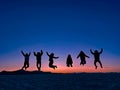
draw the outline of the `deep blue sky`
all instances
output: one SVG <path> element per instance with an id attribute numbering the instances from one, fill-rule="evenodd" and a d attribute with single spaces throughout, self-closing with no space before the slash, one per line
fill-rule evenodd
<path id="1" fill-rule="evenodd" d="M 47 50 L 50 52 L 54 51 L 59 52 L 64 55 L 64 51 L 66 53 L 72 53 L 69 51 L 76 51 L 77 54 L 79 50 L 84 50 L 88 53 L 90 48 L 97 49 L 103 48 L 108 56 L 111 55 L 119 60 L 120 58 L 120 52 L 119 48 L 120 44 L 119 40 L 120 28 L 120 1 L 118 0 L 53 0 L 55 1 L 47 0 L 1 0 L 0 3 L 0 43 L 1 41 L 0 50 L 0 57 L 2 57 L 2 62 L 4 58 L 5 57 L 10 56 L 10 53 L 16 53 L 20 52 L 21 49 L 28 51 L 32 51 L 40 49 Z"/>

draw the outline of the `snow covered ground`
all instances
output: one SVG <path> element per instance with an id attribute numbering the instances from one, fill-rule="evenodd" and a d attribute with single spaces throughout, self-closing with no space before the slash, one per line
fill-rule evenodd
<path id="1" fill-rule="evenodd" d="M 88 73 L 81 73 L 77 74 L 43 74 L 19 75 L 0 75 L 0 90 L 120 90 L 120 73 Z"/>

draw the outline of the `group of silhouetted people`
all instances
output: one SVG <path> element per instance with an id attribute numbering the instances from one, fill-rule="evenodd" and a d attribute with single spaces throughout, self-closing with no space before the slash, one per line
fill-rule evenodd
<path id="1" fill-rule="evenodd" d="M 100 60 L 100 55 L 103 51 L 103 50 L 102 48 L 100 52 L 97 51 L 99 50 L 95 50 L 94 52 L 90 49 L 91 54 L 95 55 L 94 56 L 94 61 L 95 69 L 97 69 L 97 67 L 96 63 L 98 62 L 100 64 L 101 68 L 103 68 L 102 64 Z M 33 52 L 33 53 L 36 58 L 36 65 L 39 72 L 41 68 L 41 58 L 43 54 L 43 53 L 42 49 L 41 51 L 36 53 L 37 52 Z M 29 66 L 29 58 L 31 54 L 30 52 L 28 53 L 24 53 L 22 50 L 21 52 L 25 59 L 24 64 L 22 68 L 23 71 L 23 69 L 26 70 Z M 53 59 L 56 59 L 60 57 L 56 57 L 55 58 L 54 53 L 50 53 L 50 55 L 47 51 L 46 53 L 49 58 L 49 67 L 54 69 L 58 67 L 55 65 L 53 65 L 54 61 Z M 84 58 L 88 57 L 86 58 L 90 58 L 90 57 L 86 55 L 86 54 L 82 51 L 81 50 L 77 57 L 78 58 L 80 58 L 81 62 L 80 61 L 80 65 L 83 65 L 83 67 L 86 63 L 86 59 Z M 66 60 L 66 66 L 68 67 L 72 67 L 73 65 L 72 66 L 73 62 L 72 57 L 69 53 Z"/>
<path id="2" fill-rule="evenodd" d="M 39 72 L 41 68 L 41 58 L 43 54 L 43 53 L 42 49 L 41 52 L 36 52 L 38 53 L 34 52 L 33 53 L 36 58 L 36 65 Z M 29 66 L 29 58 L 31 53 L 30 52 L 28 53 L 24 53 L 22 50 L 21 52 L 25 59 L 24 64 L 22 68 L 23 71 L 23 69 L 26 70 Z M 57 66 L 52 64 L 54 63 L 53 59 L 56 59 L 60 57 L 56 57 L 55 58 L 54 53 L 48 54 L 48 52 L 45 53 L 49 56 L 49 67 L 54 69 L 58 67 Z"/>

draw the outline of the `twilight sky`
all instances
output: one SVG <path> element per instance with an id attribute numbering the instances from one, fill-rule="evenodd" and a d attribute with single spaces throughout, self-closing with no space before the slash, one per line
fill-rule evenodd
<path id="1" fill-rule="evenodd" d="M 1 0 L 0 3 L 0 60 L 0 71 L 7 70 L 16 70 L 21 68 L 23 64 L 24 60 L 23 55 L 19 52 L 22 50 L 26 52 L 40 51 L 42 49 L 44 53 L 42 57 L 42 71 L 61 72 L 116 72 L 120 72 L 120 52 L 119 48 L 120 44 L 119 40 L 120 36 L 119 37 L 120 31 L 120 0 Z M 102 47 L 104 50 L 101 56 L 101 60 L 104 68 L 100 70 L 100 66 L 96 71 L 93 64 L 94 59 L 92 54 L 90 53 L 89 49 L 94 49 L 100 50 Z M 48 57 L 45 52 L 47 51 L 56 53 L 54 55 L 61 57 L 55 61 L 55 64 L 59 67 L 55 70 L 48 67 Z M 80 60 L 76 58 L 81 49 L 91 58 L 86 59 L 87 63 L 84 67 L 79 65 Z M 73 68 L 67 68 L 65 64 L 66 60 L 68 54 L 71 54 L 73 58 Z M 30 68 L 27 70 L 36 70 L 36 59 L 32 54 L 30 57 Z"/>

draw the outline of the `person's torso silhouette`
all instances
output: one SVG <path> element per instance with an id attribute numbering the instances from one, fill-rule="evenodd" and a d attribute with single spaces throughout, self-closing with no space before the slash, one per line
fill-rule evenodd
<path id="1" fill-rule="evenodd" d="M 103 51 L 103 50 L 102 48 L 100 52 L 99 53 L 96 49 L 93 53 L 91 49 L 91 53 L 94 55 L 94 59 L 97 61 L 101 60 L 100 59 L 100 55 Z"/>
<path id="2" fill-rule="evenodd" d="M 23 56 L 25 57 L 25 61 L 28 62 L 29 62 L 29 56 L 30 55 L 26 54 Z"/>
<path id="3" fill-rule="evenodd" d="M 41 52 L 37 52 L 37 55 L 34 51 L 34 56 L 36 56 L 37 63 L 38 62 L 42 61 L 41 60 L 42 54 L 43 56 L 43 51 L 41 49 Z"/>
<path id="4" fill-rule="evenodd" d="M 80 58 L 81 60 L 85 60 L 85 56 L 87 55 L 83 54 L 85 53 L 81 51 L 80 54 Z"/>

